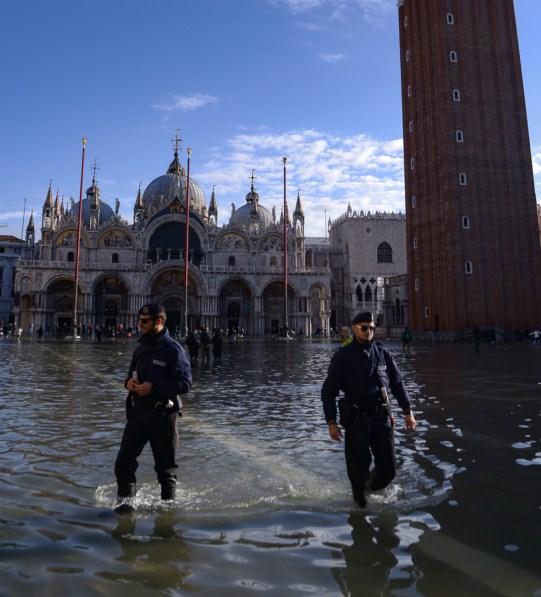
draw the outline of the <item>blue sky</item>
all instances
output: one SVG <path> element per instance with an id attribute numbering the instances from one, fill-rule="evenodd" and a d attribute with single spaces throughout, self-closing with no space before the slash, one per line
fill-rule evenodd
<path id="1" fill-rule="evenodd" d="M 50 178 L 60 195 L 78 197 L 79 187 L 81 136 L 88 136 L 85 188 L 90 184 L 92 161 L 98 161 L 97 177 L 103 199 L 112 206 L 118 196 L 123 215 L 130 220 L 137 189 L 164 173 L 172 157 L 171 140 L 178 127 L 185 147 L 192 147 L 192 174 L 209 198 L 215 184 L 221 224 L 228 220 L 232 204 L 243 205 L 252 167 L 256 169 L 256 185 L 263 206 L 281 208 L 282 155 L 288 155 L 289 202 L 300 188 L 305 211 L 307 235 L 324 235 L 324 215 L 337 218 L 350 202 L 354 209 L 403 210 L 402 131 L 396 0 L 54 0 L 2 0 L 0 14 L 4 25 L 0 45 L 0 66 L 2 74 L 0 156 L 0 221 L 2 234 L 20 235 L 24 197 L 39 221 Z M 515 0 L 537 193 L 541 196 L 541 73 L 538 64 L 541 3 L 537 0 Z"/>

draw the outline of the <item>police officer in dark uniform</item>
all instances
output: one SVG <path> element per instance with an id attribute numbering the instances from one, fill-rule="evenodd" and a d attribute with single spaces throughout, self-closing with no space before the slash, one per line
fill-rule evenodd
<path id="1" fill-rule="evenodd" d="M 393 421 L 390 411 L 387 392 L 390 387 L 405 416 L 406 429 L 413 431 L 417 425 L 411 410 L 408 395 L 401 378 L 401 374 L 390 352 L 378 342 L 374 342 L 375 324 L 372 313 L 364 312 L 356 315 L 352 322 L 354 341 L 337 351 L 333 357 L 321 393 L 325 418 L 327 422 L 330 436 L 334 441 L 340 441 L 342 434 L 337 422 L 336 398 L 341 390 L 345 396 L 339 400 L 340 424 L 345 430 L 345 450 L 347 471 L 352 487 L 354 500 L 362 507 L 366 507 L 365 486 L 369 477 L 369 470 L 373 457 L 375 467 L 370 489 L 375 490 L 385 488 L 395 476 L 395 462 L 393 432 Z"/>
<path id="2" fill-rule="evenodd" d="M 136 479 L 137 459 L 146 444 L 150 441 L 158 480 L 161 486 L 161 499 L 172 500 L 175 496 L 177 465 L 175 459 L 177 439 L 177 420 L 182 404 L 179 396 L 191 390 L 192 380 L 190 362 L 184 350 L 179 343 L 170 336 L 165 324 L 166 316 L 164 307 L 155 303 L 144 305 L 139 312 L 139 327 L 141 335 L 130 364 L 128 375 L 124 385 L 129 392 L 126 402 L 127 420 L 115 466 L 118 489 L 118 501 L 134 496 L 136 492 Z"/>

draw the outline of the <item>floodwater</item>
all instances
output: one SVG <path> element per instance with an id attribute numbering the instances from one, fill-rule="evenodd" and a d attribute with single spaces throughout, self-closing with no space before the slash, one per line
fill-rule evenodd
<path id="1" fill-rule="evenodd" d="M 351 499 L 341 444 L 329 441 L 318 394 L 335 344 L 305 341 L 241 341 L 225 344 L 223 366 L 195 371 L 193 392 L 185 398 L 185 415 L 180 423 L 179 490 L 174 506 L 161 505 L 149 447 L 143 452 L 138 473 L 137 511 L 133 519 L 116 517 L 111 510 L 115 496 L 113 465 L 124 424 L 124 377 L 134 343 L 97 344 L 0 340 L 0 595 L 143 595 L 319 595 L 541 595 L 541 345 L 483 344 L 478 355 L 469 344 L 414 345 L 409 355 L 391 343 L 411 393 L 419 428 L 415 434 L 405 434 L 400 414 L 397 427 L 398 476 L 388 489 L 368 496 L 368 509 L 360 511 Z"/>

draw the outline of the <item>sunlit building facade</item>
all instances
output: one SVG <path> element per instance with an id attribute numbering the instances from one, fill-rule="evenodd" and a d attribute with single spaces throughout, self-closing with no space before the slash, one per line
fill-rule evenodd
<path id="1" fill-rule="evenodd" d="M 270 210 L 263 206 L 253 184 L 240 208 L 233 205 L 228 223 L 218 227 L 218 209 L 214 189 L 207 205 L 203 191 L 194 179 L 190 178 L 189 260 L 188 303 L 186 310 L 184 277 L 185 201 L 188 178 L 176 152 L 166 172 L 152 181 L 142 193 L 140 188 L 133 206 L 133 222 L 129 223 L 120 217 L 118 200 L 114 209 L 102 199 L 95 177 L 83 200 L 78 308 L 77 321 L 81 324 L 109 328 L 117 326 L 132 327 L 136 325 L 138 309 L 146 302 L 155 301 L 166 305 L 169 327 L 184 331 L 186 311 L 189 330 L 201 326 L 241 330 L 250 335 L 277 333 L 285 325 L 284 244 L 283 212 L 278 218 L 274 208 Z M 27 230 L 25 257 L 18 264 L 15 282 L 16 298 L 15 315 L 22 326 L 41 326 L 52 333 L 72 328 L 73 321 L 78 202 L 67 206 L 49 189 L 42 209 L 41 238 L 35 243 L 33 227 Z M 304 237 L 304 215 L 301 198 L 297 196 L 295 208 L 287 220 L 288 264 L 288 327 L 300 334 L 311 336 L 317 329 L 328 334 L 330 314 L 330 272 L 327 260 L 313 262 L 310 238 Z"/>

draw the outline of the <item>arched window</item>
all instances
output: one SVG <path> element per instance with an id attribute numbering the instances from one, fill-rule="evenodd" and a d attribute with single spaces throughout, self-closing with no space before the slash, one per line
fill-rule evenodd
<path id="1" fill-rule="evenodd" d="M 67 255 L 67 261 L 69 262 L 73 262 L 74 260 L 74 252 L 70 251 Z"/>
<path id="2" fill-rule="evenodd" d="M 363 299 L 363 291 L 360 285 L 359 284 L 356 288 L 357 301 L 360 303 L 362 303 Z"/>
<path id="3" fill-rule="evenodd" d="M 113 253 L 112 256 L 112 263 L 118 263 L 119 261 L 119 254 L 117 253 Z"/>
<path id="4" fill-rule="evenodd" d="M 382 242 L 378 247 L 377 252 L 377 259 L 378 263 L 393 263 L 392 254 L 392 249 L 390 245 L 386 242 Z"/>
<path id="5" fill-rule="evenodd" d="M 371 288 L 369 285 L 367 285 L 365 291 L 365 304 L 372 303 L 373 299 L 373 296 Z"/>
<path id="6" fill-rule="evenodd" d="M 235 266 L 236 262 L 236 260 L 234 256 L 229 256 L 228 261 L 228 265 L 231 266 Z"/>
<path id="7" fill-rule="evenodd" d="M 270 266 L 272 267 L 276 267 L 277 265 L 277 258 L 274 256 L 270 258 Z"/>

